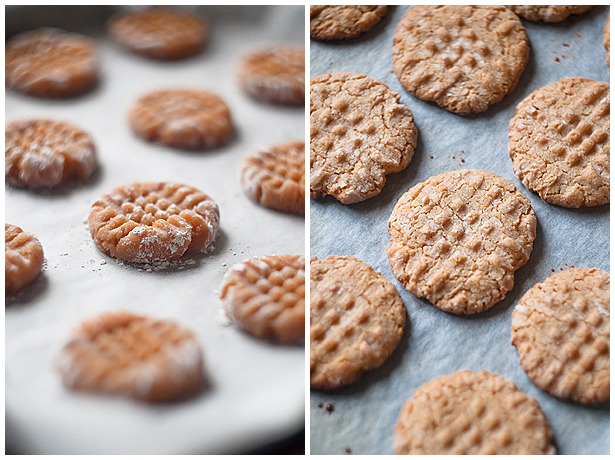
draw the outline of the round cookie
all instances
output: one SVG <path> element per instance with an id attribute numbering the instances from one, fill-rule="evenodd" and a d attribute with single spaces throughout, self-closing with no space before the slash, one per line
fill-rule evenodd
<path id="1" fill-rule="evenodd" d="M 511 342 L 518 350 L 522 368 L 533 382 L 553 396 L 586 404 L 593 404 L 609 401 L 610 381 L 610 274 L 594 268 L 574 268 L 552 274 L 543 283 L 539 283 L 526 292 L 514 309 L 512 317 Z"/>
<path id="2" fill-rule="evenodd" d="M 441 6 L 423 5 L 409 8 L 397 28 L 393 42 L 393 61 L 395 74 L 404 88 L 421 99 L 434 102 L 449 111 L 464 115 L 482 112 L 501 100 L 514 89 L 528 61 L 529 47 L 524 28 L 518 17 L 504 6 L 469 6 L 449 5 Z"/>
<path id="3" fill-rule="evenodd" d="M 44 260 L 43 248 L 37 238 L 31 233 L 25 232 L 19 227 L 9 224 L 5 224 L 5 294 L 13 295 L 19 293 L 27 286 L 34 282 L 39 275 L 41 271 Z"/>
<path id="4" fill-rule="evenodd" d="M 513 382 L 499 375 L 484 371 L 474 372 L 464 370 L 434 379 L 420 387 L 414 392 L 414 396 L 405 403 L 400 413 L 394 433 L 394 450 L 396 454 L 407 455 L 479 454 L 508 455 L 555 454 L 555 449 L 552 443 L 553 433 L 545 416 L 537 401 L 520 391 Z"/>
<path id="5" fill-rule="evenodd" d="M 225 273 L 220 290 L 220 295 L 226 314 L 246 331 L 258 338 L 284 343 L 304 344 L 305 332 L 305 257 L 298 255 L 271 256 L 255 257 L 233 266 Z"/>
<path id="6" fill-rule="evenodd" d="M 536 90 L 519 103 L 515 117 L 510 121 L 508 150 L 512 161 L 514 172 L 527 188 L 537 193 L 544 200 L 552 204 L 567 207 L 594 206 L 609 203 L 610 187 L 610 88 L 608 84 L 584 78 L 567 78 Z"/>
<path id="7" fill-rule="evenodd" d="M 607 64 L 610 68 L 610 14 L 608 15 L 603 34 L 603 44 L 606 51 L 606 58 Z"/>
<path id="8" fill-rule="evenodd" d="M 93 41 L 87 37 L 79 34 L 69 33 L 59 29 L 49 28 L 43 28 L 21 33 L 10 38 L 5 45 L 5 86 L 34 96 L 51 98 L 76 96 L 94 87 L 98 81 L 98 65 L 95 45 Z"/>
<path id="9" fill-rule="evenodd" d="M 312 199 L 331 195 L 345 205 L 360 202 L 379 194 L 386 183 L 386 175 L 401 171 L 407 167 L 413 156 L 417 141 L 417 131 L 411 110 L 399 101 L 399 95 L 381 82 L 363 75 L 351 73 L 336 73 L 322 75 L 311 80 L 310 115 L 310 192 Z"/>
<path id="10" fill-rule="evenodd" d="M 99 249 L 110 256 L 127 262 L 152 263 L 176 261 L 184 255 L 190 255 L 206 251 L 215 238 L 219 225 L 219 208 L 212 199 L 200 191 L 192 187 L 179 184 L 163 183 L 137 183 L 118 187 L 103 196 L 92 205 L 88 219 L 91 236 Z"/>
<path id="11" fill-rule="evenodd" d="M 286 213 L 305 214 L 305 146 L 303 141 L 292 141 L 287 143 L 254 152 L 243 159 L 240 172 L 240 179 L 243 190 L 252 199 L 263 206 Z"/>
<path id="12" fill-rule="evenodd" d="M 287 46 L 285 47 L 276 47 L 252 52 L 242 58 L 238 71 L 239 82 L 245 93 L 257 100 L 273 104 L 296 105 L 305 105 L 305 52 L 302 48 Z"/>
<path id="13" fill-rule="evenodd" d="M 83 321 L 73 332 L 58 356 L 57 366 L 65 387 L 73 390 L 122 395 L 149 402 L 171 401 L 189 396 L 196 392 L 204 382 L 202 350 L 192 332 L 169 321 L 158 320 L 126 312 L 111 312 Z"/>
<path id="14" fill-rule="evenodd" d="M 88 134 L 76 126 L 65 122 L 41 119 L 13 121 L 5 126 L 5 181 L 14 186 L 36 189 L 41 188 L 57 188 L 76 181 L 82 182 L 89 178 L 97 168 L 97 163 L 95 147 L 92 140 Z"/>
<path id="15" fill-rule="evenodd" d="M 527 20 L 537 22 L 542 21 L 550 23 L 563 21 L 573 14 L 582 14 L 593 7 L 590 5 L 509 5 L 508 7 L 518 15 Z"/>
<path id="16" fill-rule="evenodd" d="M 447 312 L 457 314 L 474 314 L 486 310 L 504 298 L 513 287 L 515 271 L 525 264 L 530 255 L 536 233 L 536 218 L 529 200 L 508 181 L 491 172 L 478 170 L 459 170 L 436 175 L 412 187 L 399 199 L 392 212 L 389 221 L 390 246 L 386 250 L 392 272 L 405 288 L 418 297 L 425 298 L 435 306 Z"/>
<path id="17" fill-rule="evenodd" d="M 208 149 L 218 147 L 230 141 L 234 131 L 228 107 L 217 95 L 204 91 L 177 89 L 179 90 L 161 90 L 150 92 L 138 99 L 129 114 L 129 123 L 133 131 L 140 137 L 151 142 L 156 142 L 171 147 L 183 149 Z"/>
<path id="18" fill-rule="evenodd" d="M 310 5 L 310 34 L 311 38 L 319 40 L 336 40 L 354 38 L 359 36 L 367 32 L 383 18 L 388 13 L 388 6 L 384 5 Z"/>
<path id="19" fill-rule="evenodd" d="M 368 264 L 354 257 L 330 256 L 322 260 L 312 257 L 310 267 L 310 386 L 316 390 L 330 390 L 353 384 L 367 371 L 381 366 L 399 344 L 406 324 L 406 312 L 401 297 L 391 282 L 375 271 Z"/>
<path id="20" fill-rule="evenodd" d="M 157 8 L 148 8 L 138 11 L 122 12 L 112 17 L 107 24 L 108 31 L 115 40 L 133 52 L 150 58 L 171 60 L 185 58 L 198 54 L 204 47 L 208 39 L 208 28 L 204 20 L 194 15 L 187 14 L 169 9 Z"/>

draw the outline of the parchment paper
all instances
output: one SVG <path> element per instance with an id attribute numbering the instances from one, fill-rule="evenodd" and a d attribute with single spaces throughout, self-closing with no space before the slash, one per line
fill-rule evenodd
<path id="1" fill-rule="evenodd" d="M 108 39 L 103 24 L 116 7 L 8 7 L 6 11 L 7 34 L 47 24 L 90 35 L 98 41 L 101 65 L 101 85 L 94 91 L 76 99 L 47 101 L 6 91 L 6 120 L 47 116 L 75 123 L 91 134 L 97 146 L 101 170 L 87 185 L 58 193 L 43 194 L 7 187 L 5 191 L 5 220 L 35 234 L 43 245 L 46 261 L 41 278 L 19 297 L 6 300 L 6 439 L 8 452 L 42 454 L 121 454 L 244 453 L 300 432 L 305 422 L 305 364 L 303 347 L 276 346 L 251 338 L 223 319 L 218 288 L 224 272 L 233 264 L 253 256 L 304 253 L 304 218 L 276 212 L 255 204 L 241 190 L 238 176 L 241 159 L 252 150 L 295 139 L 304 139 L 304 108 L 265 105 L 251 100 L 240 91 L 235 75 L 241 56 L 260 46 L 304 43 L 304 6 L 188 7 L 208 20 L 211 27 L 210 43 L 204 53 L 185 61 L 161 62 L 135 56 Z M 196 397 L 180 403 L 150 405 L 122 398 L 78 394 L 64 389 L 52 363 L 73 325 L 98 313 L 120 309 L 171 319 L 193 330 L 202 345 L 209 385 Z M 103 254 L 93 244 L 86 223 L 90 207 L 105 191 L 134 181 L 178 181 L 197 187 L 218 202 L 222 222 L 214 251 L 165 270 L 124 265 Z M 133 135 L 125 121 L 131 105 L 143 93 L 165 87 L 188 87 L 216 92 L 228 104 L 238 134 L 228 146 L 205 152 L 184 152 L 145 142 Z"/>
<path id="2" fill-rule="evenodd" d="M 483 114 L 464 117 L 447 112 L 434 104 L 421 101 L 404 90 L 392 71 L 391 47 L 395 30 L 408 6 L 395 6 L 378 26 L 362 37 L 344 42 L 311 42 L 311 77 L 338 70 L 362 73 L 379 80 L 400 93 L 402 102 L 411 107 L 419 133 L 418 145 L 413 160 L 405 171 L 389 176 L 381 195 L 361 203 L 345 207 L 332 198 L 311 201 L 310 255 L 323 258 L 329 255 L 355 256 L 370 264 L 397 286 L 408 312 L 409 324 L 398 348 L 382 367 L 365 375 L 356 385 L 330 393 L 312 392 L 310 400 L 311 454 L 391 454 L 393 430 L 403 403 L 412 396 L 415 389 L 433 378 L 463 369 L 491 371 L 511 379 L 524 392 L 538 399 L 553 429 L 557 451 L 562 454 L 609 454 L 609 407 L 590 408 L 557 400 L 533 385 L 520 366 L 517 351 L 510 343 L 510 325 L 513 308 L 522 295 L 537 282 L 541 282 L 555 270 L 586 266 L 609 270 L 609 206 L 575 210 L 549 205 L 524 187 L 513 173 L 507 147 L 508 124 L 518 103 L 535 89 L 568 76 L 580 76 L 609 82 L 609 73 L 602 44 L 602 34 L 608 12 L 608 7 L 596 6 L 586 14 L 552 25 L 523 21 L 531 46 L 529 62 L 515 91 Z M 531 201 L 537 216 L 538 226 L 534 248 L 528 263 L 515 274 L 515 287 L 505 299 L 483 314 L 469 317 L 458 317 L 445 313 L 407 292 L 391 273 L 385 251 L 389 244 L 387 221 L 396 201 L 409 188 L 433 175 L 451 170 L 473 168 L 490 170 L 513 182 Z"/>

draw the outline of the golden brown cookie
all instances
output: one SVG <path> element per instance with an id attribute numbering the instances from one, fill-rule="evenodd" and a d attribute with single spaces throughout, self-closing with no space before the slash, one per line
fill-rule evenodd
<path id="1" fill-rule="evenodd" d="M 108 31 L 115 40 L 133 52 L 150 58 L 161 59 L 179 59 L 189 57 L 199 53 L 205 45 L 208 39 L 208 28 L 204 20 L 197 16 L 163 8 L 149 8 L 137 11 L 123 12 L 112 17 L 107 24 Z"/>
<path id="2" fill-rule="evenodd" d="M 610 68 L 610 13 L 607 18 L 607 19 L 603 33 L 603 44 L 606 51 L 606 58 L 607 64 Z"/>
<path id="3" fill-rule="evenodd" d="M 529 200 L 510 182 L 491 172 L 478 170 L 459 170 L 436 175 L 412 187 L 399 199 L 392 212 L 389 221 L 390 245 L 386 251 L 393 274 L 412 294 L 426 299 L 442 310 L 457 314 L 473 314 L 486 310 L 504 298 L 513 287 L 515 271 L 524 265 L 530 256 L 536 232 L 536 218 Z"/>
<path id="4" fill-rule="evenodd" d="M 366 371 L 378 368 L 390 356 L 400 342 L 406 323 L 406 312 L 401 297 L 391 282 L 375 271 L 366 263 L 354 257 L 330 256 L 322 260 L 312 257 L 310 267 L 310 382 L 312 390 L 331 390 L 355 383 Z"/>
<path id="5" fill-rule="evenodd" d="M 34 281 L 40 274 L 44 260 L 43 248 L 37 238 L 31 233 L 25 232 L 19 227 L 9 224 L 5 224 L 5 294 L 17 294 Z"/>
<path id="6" fill-rule="evenodd" d="M 411 110 L 399 101 L 399 94 L 381 82 L 363 75 L 351 73 L 324 74 L 311 80 L 310 115 L 310 191 L 312 199 L 331 195 L 344 204 L 356 203 L 378 195 L 384 186 L 388 174 L 399 172 L 406 168 L 412 159 L 417 140 L 417 131 Z"/>
<path id="7" fill-rule="evenodd" d="M 513 311 L 511 343 L 519 350 L 521 365 L 528 376 L 536 385 L 558 398 L 577 401 L 586 404 L 602 403 L 609 400 L 610 382 L 610 274 L 594 268 L 574 268 L 552 274 L 543 282 L 537 284 L 525 293 Z"/>
<path id="8" fill-rule="evenodd" d="M 103 196 L 92 205 L 88 219 L 89 227 L 93 240 L 99 249 L 113 257 L 124 261 L 142 263 L 150 263 L 176 261 L 184 255 L 190 255 L 206 251 L 216 236 L 219 224 L 219 208 L 212 199 L 197 189 L 187 185 L 164 183 L 137 183 L 118 187 Z"/>
<path id="9" fill-rule="evenodd" d="M 563 21 L 573 14 L 581 14 L 591 9 L 592 5 L 511 5 L 507 7 L 526 20 L 537 22 L 542 21 L 550 23 Z"/>
<path id="10" fill-rule="evenodd" d="M 593 206 L 609 203 L 610 187 L 610 88 L 608 84 L 584 78 L 566 78 L 558 82 L 550 84 L 536 90 L 519 103 L 515 117 L 510 121 L 509 134 L 509 154 L 512 160 L 514 172 L 527 188 L 539 194 L 541 198 L 552 204 L 568 207 Z"/>
<path id="11" fill-rule="evenodd" d="M 516 15 L 503 6 L 470 6 L 448 5 L 443 6 L 423 5 L 410 8 L 398 26 L 393 40 L 393 61 L 395 74 L 404 88 L 421 99 L 435 102 L 440 106 L 450 111 L 461 114 L 480 113 L 501 100 L 514 89 L 526 65 L 529 55 L 529 46 L 523 25 Z"/>
<path id="12" fill-rule="evenodd" d="M 57 366 L 65 387 L 75 390 L 128 396 L 149 402 L 170 401 L 190 396 L 204 384 L 203 359 L 201 348 L 192 332 L 174 323 L 125 312 L 103 313 L 81 323 L 72 333 L 57 359 Z"/>
<path id="13" fill-rule="evenodd" d="M 283 343 L 303 344 L 305 336 L 305 258 L 300 255 L 283 255 L 279 256 L 269 256 L 255 257 L 233 266 L 225 273 L 221 286 L 221 297 L 225 311 L 230 318 L 248 332 L 258 338 Z"/>
<path id="14" fill-rule="evenodd" d="M 89 178 L 97 168 L 97 163 L 95 147 L 92 140 L 88 134 L 74 125 L 64 122 L 40 119 L 14 121 L 6 125 L 5 132 L 5 179 L 7 183 L 17 186 L 36 189 L 41 188 L 54 188 L 63 186 L 76 181 L 81 182 Z"/>
<path id="15" fill-rule="evenodd" d="M 554 454 L 555 449 L 552 443 L 553 433 L 545 416 L 537 401 L 520 391 L 513 382 L 501 376 L 484 371 L 472 372 L 465 370 L 431 380 L 416 390 L 413 397 L 407 401 L 400 412 L 394 435 L 394 450 L 396 454 L 408 455 L 477 454 L 507 455 Z"/>
<path id="16" fill-rule="evenodd" d="M 320 40 L 336 40 L 354 38 L 359 36 L 367 32 L 383 18 L 388 13 L 388 6 L 384 5 L 310 5 L 310 36 L 315 39 Z"/>
<path id="17" fill-rule="evenodd" d="M 292 141 L 287 143 L 273 146 L 267 149 L 256 151 L 243 159 L 240 172 L 240 179 L 243 190 L 251 198 L 258 203 L 269 208 L 288 213 L 304 214 L 305 210 L 305 146 L 303 141 Z"/>
<path id="18" fill-rule="evenodd" d="M 208 149 L 222 146 L 231 140 L 234 131 L 229 109 L 219 96 L 205 91 L 177 89 L 178 90 L 161 90 L 150 92 L 138 99 L 129 114 L 129 122 L 131 127 L 136 134 L 147 141 L 159 143 L 171 147 L 183 149 Z"/>

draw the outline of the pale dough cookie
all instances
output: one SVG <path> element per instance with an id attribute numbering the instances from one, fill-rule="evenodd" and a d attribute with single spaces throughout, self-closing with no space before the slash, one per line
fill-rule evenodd
<path id="1" fill-rule="evenodd" d="M 31 233 L 25 232 L 19 227 L 9 224 L 5 224 L 5 294 L 17 294 L 34 281 L 40 274 L 44 260 L 43 248 L 37 238 Z"/>
<path id="2" fill-rule="evenodd" d="M 312 257 L 310 268 L 310 383 L 313 390 L 331 390 L 354 383 L 367 371 L 381 366 L 399 344 L 406 324 L 406 312 L 401 297 L 391 282 L 375 271 L 366 263 L 353 257 L 330 256 L 322 260 Z"/>
<path id="3" fill-rule="evenodd" d="M 393 61 L 395 74 L 404 88 L 421 99 L 435 102 L 440 106 L 450 111 L 461 114 L 480 113 L 501 100 L 514 89 L 528 61 L 529 47 L 524 28 L 519 19 L 513 12 L 502 6 L 460 6 L 456 5 L 430 6 L 411 7 L 398 25 L 393 42 Z"/>
<path id="4" fill-rule="evenodd" d="M 367 32 L 383 18 L 388 13 L 388 7 L 385 5 L 310 5 L 310 36 L 315 39 L 320 40 L 336 40 L 354 38 Z"/>
<path id="5" fill-rule="evenodd" d="M 434 176 L 408 190 L 398 201 L 389 218 L 389 230 L 391 245 L 386 249 L 392 272 L 405 287 L 416 296 L 425 298 L 442 310 L 457 314 L 472 314 L 486 310 L 504 298 L 513 287 L 515 271 L 525 264 L 531 253 L 536 232 L 536 218 L 529 200 L 510 182 L 491 172 L 476 170 L 458 170 Z"/>
<path id="6" fill-rule="evenodd" d="M 518 349 L 522 368 L 534 383 L 555 397 L 587 404 L 601 403 L 609 400 L 610 382 L 610 274 L 594 268 L 574 268 L 552 274 L 543 282 L 537 284 L 523 296 L 513 311 L 512 320 L 512 344 Z"/>
<path id="7" fill-rule="evenodd" d="M 70 389 L 90 392 L 122 395 L 149 402 L 169 401 L 183 398 L 193 394 L 204 384 L 203 359 L 201 348 L 192 332 L 174 323 L 125 312 L 114 312 L 100 315 L 82 322 L 73 332 L 58 356 L 57 364 L 64 386 Z"/>
<path id="8" fill-rule="evenodd" d="M 68 97 L 80 94 L 92 88 L 98 81 L 98 65 L 95 45 L 93 41 L 85 36 L 51 28 L 43 28 L 19 34 L 8 40 L 5 46 L 5 82 L 7 87 L 32 95 L 42 97 Z"/>
<path id="9" fill-rule="evenodd" d="M 240 173 L 240 180 L 243 189 L 248 196 L 258 203 L 269 208 L 288 213 L 304 214 L 305 210 L 305 146 L 303 141 L 292 141 L 287 143 L 274 146 L 256 152 L 245 157 L 242 163 Z"/>
<path id="10" fill-rule="evenodd" d="M 190 255 L 206 251 L 215 238 L 219 225 L 219 210 L 215 202 L 201 191 L 189 186 L 171 183 L 136 183 L 129 185 L 118 187 L 103 196 L 92 205 L 88 219 L 89 227 L 93 240 L 100 250 L 115 258 L 128 262 L 149 263 L 176 261 L 184 255 Z"/>
<path id="11" fill-rule="evenodd" d="M 394 435 L 394 450 L 396 454 L 408 455 L 477 454 L 506 455 L 518 455 L 555 454 L 555 449 L 552 443 L 552 430 L 537 400 L 521 392 L 513 382 L 499 375 L 484 371 L 472 372 L 465 370 L 431 380 L 416 390 L 413 397 L 407 401 L 400 412 Z"/>
<path id="12" fill-rule="evenodd" d="M 248 332 L 258 338 L 283 343 L 303 344 L 305 336 L 305 257 L 298 255 L 271 256 L 255 257 L 233 266 L 225 273 L 220 290 L 223 307 L 230 318 Z"/>
<path id="13" fill-rule="evenodd" d="M 147 141 L 159 143 L 171 147 L 185 149 L 208 149 L 218 147 L 230 141 L 234 131 L 229 109 L 220 97 L 212 93 L 204 91 L 177 89 L 179 90 L 160 90 L 151 92 L 138 99 L 129 114 L 129 122 L 131 127 L 136 134 Z"/>
<path id="14" fill-rule="evenodd" d="M 606 58 L 607 64 L 610 68 L 610 14 L 608 15 L 603 34 L 603 44 L 606 51 Z"/>
<path id="15" fill-rule="evenodd" d="M 541 21 L 552 23 L 555 22 L 560 22 L 566 19 L 573 14 L 582 14 L 593 7 L 589 5 L 511 5 L 507 6 L 518 15 L 527 20 L 536 22 Z"/>
<path id="16" fill-rule="evenodd" d="M 508 149 L 513 165 L 514 172 L 527 188 L 539 194 L 541 198 L 552 204 L 568 207 L 593 206 L 609 203 L 610 185 L 610 88 L 608 84 L 583 78 L 566 78 L 558 82 L 547 85 L 533 92 L 518 105 L 515 117 L 510 121 L 509 134 L 510 141 Z"/>
<path id="17" fill-rule="evenodd" d="M 159 59 L 177 59 L 189 57 L 199 53 L 205 45 L 208 39 L 208 28 L 204 20 L 196 16 L 168 9 L 156 8 L 150 8 L 139 11 L 125 12 L 117 14 L 109 20 L 107 25 L 109 32 L 114 39 L 133 52 L 147 57 Z"/>
<path id="18" fill-rule="evenodd" d="M 297 105 L 303 105 L 305 101 L 305 52 L 302 48 L 287 46 L 285 47 L 277 47 L 255 51 L 243 57 L 240 63 L 238 74 L 239 83 L 245 92 L 254 99 L 274 104 Z"/>
<path id="19" fill-rule="evenodd" d="M 312 199 L 331 195 L 344 204 L 356 203 L 378 195 L 386 183 L 386 175 L 401 171 L 407 167 L 413 156 L 417 141 L 417 131 L 411 110 L 399 101 L 399 95 L 381 82 L 363 75 L 351 73 L 324 74 L 311 80 L 310 115 L 310 191 Z"/>
<path id="20" fill-rule="evenodd" d="M 41 188 L 54 188 L 63 186 L 76 181 L 82 182 L 89 178 L 97 168 L 97 163 L 95 147 L 92 140 L 88 134 L 74 125 L 64 122 L 40 119 L 12 121 L 5 127 L 5 179 L 7 183 L 17 186 L 36 189 Z"/>

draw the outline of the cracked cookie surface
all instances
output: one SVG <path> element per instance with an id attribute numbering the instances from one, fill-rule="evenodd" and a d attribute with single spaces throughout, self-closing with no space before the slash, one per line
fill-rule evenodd
<path id="1" fill-rule="evenodd" d="M 354 38 L 359 36 L 367 32 L 383 18 L 388 13 L 388 6 L 384 5 L 310 5 L 310 36 L 315 39 L 320 40 L 336 40 Z"/>
<path id="2" fill-rule="evenodd" d="M 11 295 L 19 293 L 27 286 L 34 282 L 39 275 L 41 271 L 44 260 L 44 255 L 42 246 L 37 238 L 31 233 L 25 232 L 19 227 L 9 224 L 5 224 L 5 293 Z"/>
<path id="3" fill-rule="evenodd" d="M 550 22 L 560 22 L 566 19 L 573 14 L 582 14 L 593 7 L 590 5 L 509 5 L 507 7 L 520 16 L 527 20 L 535 22 L 539 21 Z"/>

